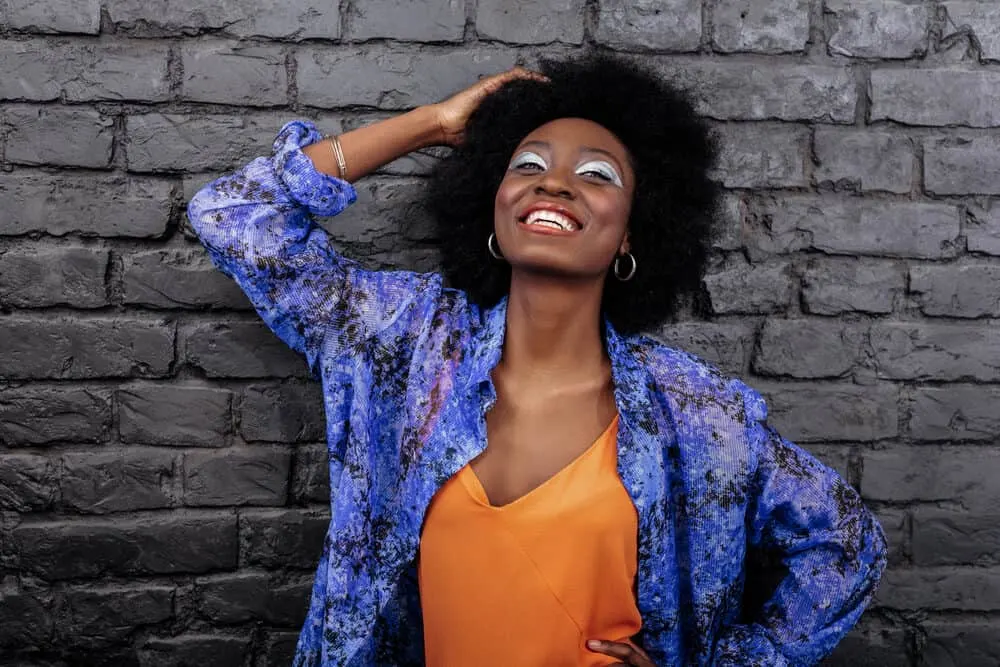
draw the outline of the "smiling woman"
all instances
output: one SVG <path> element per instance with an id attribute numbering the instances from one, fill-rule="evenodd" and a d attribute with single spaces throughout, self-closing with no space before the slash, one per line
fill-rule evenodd
<path id="1" fill-rule="evenodd" d="M 707 175 L 716 151 L 687 98 L 632 61 L 597 55 L 569 61 L 542 61 L 541 74 L 517 68 L 482 80 L 445 101 L 325 141 L 311 123 L 291 122 L 280 131 L 272 154 L 204 187 L 189 204 L 189 217 L 216 265 L 239 283 L 269 326 L 307 360 L 324 385 L 333 515 L 296 652 L 295 665 L 636 665 L 812 665 L 833 649 L 871 601 L 886 560 L 885 536 L 876 519 L 845 480 L 770 427 L 761 395 L 694 356 L 638 333 L 671 315 L 679 297 L 699 286 L 719 192 Z M 428 195 L 442 233 L 444 275 L 369 271 L 337 253 L 313 215 L 335 215 L 355 201 L 354 179 L 412 150 L 437 142 L 454 147 L 434 173 Z M 762 608 L 741 610 L 749 552 L 770 551 L 788 569 Z"/>

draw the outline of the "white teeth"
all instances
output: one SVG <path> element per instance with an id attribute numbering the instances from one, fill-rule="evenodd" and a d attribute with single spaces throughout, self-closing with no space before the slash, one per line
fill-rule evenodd
<path id="1" fill-rule="evenodd" d="M 564 231 L 575 231 L 577 228 L 576 224 L 568 217 L 554 211 L 546 210 L 535 210 L 529 214 L 525 220 L 525 224 L 532 225 L 540 225 L 557 229 Z"/>

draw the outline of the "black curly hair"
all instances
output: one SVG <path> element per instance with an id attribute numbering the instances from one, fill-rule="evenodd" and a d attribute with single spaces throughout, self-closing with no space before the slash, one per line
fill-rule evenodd
<path id="1" fill-rule="evenodd" d="M 718 152 L 707 125 L 696 114 L 689 96 L 634 60 L 613 54 L 593 52 L 563 60 L 541 59 L 536 69 L 551 78 L 549 82 L 516 79 L 482 101 L 467 123 L 464 143 L 446 156 L 433 168 L 427 194 L 427 206 L 437 226 L 443 273 L 451 286 L 466 291 L 472 301 L 489 308 L 509 291 L 511 270 L 508 264 L 487 255 L 487 239 L 494 230 L 494 200 L 515 148 L 525 136 L 548 121 L 569 117 L 589 119 L 611 131 L 626 147 L 637 179 L 628 226 L 630 245 L 639 267 L 633 280 L 619 282 L 610 271 L 605 284 L 602 308 L 616 330 L 628 334 L 650 329 L 673 317 L 682 294 L 697 294 L 709 253 L 719 199 L 719 187 L 708 176 Z"/>

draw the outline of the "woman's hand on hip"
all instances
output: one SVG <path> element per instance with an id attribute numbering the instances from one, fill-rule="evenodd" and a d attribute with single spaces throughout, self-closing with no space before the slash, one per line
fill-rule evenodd
<path id="1" fill-rule="evenodd" d="M 620 660 L 616 665 L 621 665 L 633 667 L 657 667 L 642 649 L 627 641 L 618 641 L 596 640 L 587 641 L 587 646 L 590 650 L 616 658 Z"/>
<path id="2" fill-rule="evenodd" d="M 516 66 L 506 71 L 482 78 L 474 84 L 444 101 L 431 105 L 437 115 L 442 143 L 451 146 L 460 145 L 464 140 L 465 126 L 472 113 L 487 96 L 497 91 L 505 84 L 516 79 L 527 79 L 545 82 L 549 81 L 548 77 L 520 66 Z"/>

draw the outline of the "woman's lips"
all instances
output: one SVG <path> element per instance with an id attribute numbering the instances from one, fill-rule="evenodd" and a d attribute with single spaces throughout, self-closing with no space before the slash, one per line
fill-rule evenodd
<path id="1" fill-rule="evenodd" d="M 580 230 L 569 231 L 539 224 L 530 224 L 517 220 L 516 225 L 528 232 L 542 235 L 557 236 L 570 236 L 578 234 Z"/>

